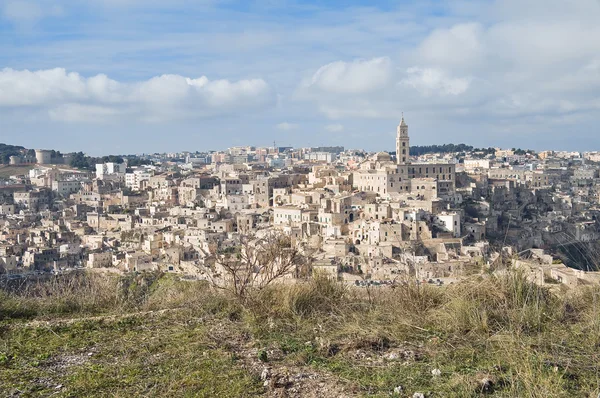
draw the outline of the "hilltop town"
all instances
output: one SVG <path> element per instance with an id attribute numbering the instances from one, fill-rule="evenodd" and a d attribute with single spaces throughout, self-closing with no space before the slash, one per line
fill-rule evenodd
<path id="1" fill-rule="evenodd" d="M 254 281 L 270 282 L 269 278 L 291 281 L 319 272 L 357 286 L 391 284 L 408 281 L 444 285 L 471 275 L 501 269 L 511 264 L 524 270 L 538 284 L 563 284 L 569 286 L 600 283 L 597 260 L 598 220 L 600 153 L 542 152 L 493 148 L 412 154 L 408 126 L 403 117 L 397 128 L 396 151 L 374 153 L 337 147 L 305 148 L 275 147 L 235 147 L 221 152 L 190 152 L 144 155 L 134 163 L 117 156 L 95 165 L 95 170 L 71 166 L 83 155 L 40 150 L 12 154 L 2 172 L 0 191 L 0 278 L 9 279 L 86 269 L 95 272 L 131 273 L 157 270 L 221 284 L 239 277 L 232 261 L 254 275 Z M 281 251 L 272 254 L 274 245 Z"/>

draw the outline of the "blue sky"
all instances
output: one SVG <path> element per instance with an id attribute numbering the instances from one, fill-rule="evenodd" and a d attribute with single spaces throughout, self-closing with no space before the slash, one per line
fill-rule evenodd
<path id="1" fill-rule="evenodd" d="M 219 149 L 235 145 L 270 145 L 275 139 L 279 144 L 298 146 L 335 145 L 372 150 L 393 150 L 395 127 L 404 111 L 413 144 L 463 142 L 478 146 L 530 147 L 536 149 L 600 150 L 600 23 L 600 4 L 597 0 L 426 1 L 393 1 L 191 0 L 0 0 L 0 142 L 67 151 L 81 150 L 93 154 Z"/>

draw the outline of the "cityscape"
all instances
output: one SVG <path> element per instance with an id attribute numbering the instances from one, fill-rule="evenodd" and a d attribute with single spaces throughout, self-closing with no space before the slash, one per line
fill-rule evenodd
<path id="1" fill-rule="evenodd" d="M 373 153 L 336 147 L 303 148 L 279 147 L 232 147 L 225 151 L 154 154 L 132 158 L 113 156 L 114 162 L 94 163 L 92 171 L 72 167 L 80 156 L 48 150 L 24 150 L 8 157 L 9 164 L 0 169 L 7 174 L 14 170 L 27 173 L 10 175 L 2 181 L 0 213 L 4 219 L 0 266 L 5 278 L 17 278 L 34 273 L 61 273 L 83 268 L 119 272 L 163 271 L 198 279 L 212 279 L 228 275 L 219 266 L 213 246 L 219 251 L 239 247 L 242 237 L 261 237 L 274 232 L 290 237 L 294 245 L 310 253 L 312 269 L 350 283 L 389 283 L 410 278 L 423 283 L 455 281 L 477 272 L 483 273 L 512 261 L 538 283 L 561 283 L 569 286 L 600 282 L 597 254 L 599 234 L 598 205 L 599 152 L 588 153 L 491 148 L 481 150 L 466 146 L 461 152 L 431 152 L 411 157 L 410 135 L 404 116 L 397 127 L 396 151 Z"/>
<path id="2" fill-rule="evenodd" d="M 301 0 L 86 0 L 0 0 L 0 398 L 75 397 L 337 398 L 600 397 L 600 1 L 594 0 L 327 1 Z"/>

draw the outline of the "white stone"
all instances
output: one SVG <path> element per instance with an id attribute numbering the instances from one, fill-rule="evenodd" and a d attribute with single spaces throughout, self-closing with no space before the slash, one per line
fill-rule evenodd
<path id="1" fill-rule="evenodd" d="M 264 368 L 262 371 L 260 376 L 261 380 L 265 381 L 265 380 L 269 379 L 270 375 L 270 370 L 268 368 Z"/>

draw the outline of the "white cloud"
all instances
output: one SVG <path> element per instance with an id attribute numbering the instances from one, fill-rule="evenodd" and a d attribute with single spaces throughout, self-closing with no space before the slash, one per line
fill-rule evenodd
<path id="1" fill-rule="evenodd" d="M 18 24 L 24 23 L 31 24 L 36 22 L 43 17 L 43 13 L 42 8 L 36 3 L 28 1 L 20 1 L 12 0 L 5 3 L 2 10 L 2 15 L 5 19 Z"/>
<path id="2" fill-rule="evenodd" d="M 261 79 L 252 79 L 233 82 L 226 80 L 210 80 L 204 76 L 197 79 L 192 79 L 177 75 L 161 75 L 142 82 L 124 83 L 113 80 L 102 74 L 87 78 L 61 68 L 36 71 L 7 69 L 0 70 L 0 106 L 23 107 L 38 107 L 49 110 L 49 114 L 53 120 L 76 121 L 96 121 L 100 118 L 129 115 L 141 120 L 152 121 L 190 118 L 242 111 L 246 109 L 267 106 L 273 102 L 273 94 L 267 83 Z"/>
<path id="3" fill-rule="evenodd" d="M 298 125 L 296 124 L 285 122 L 283 122 L 276 125 L 276 128 L 283 131 L 289 131 L 294 130 L 298 128 Z"/>
<path id="4" fill-rule="evenodd" d="M 412 87 L 425 96 L 429 96 L 433 94 L 450 95 L 459 95 L 464 93 L 469 87 L 470 82 L 468 78 L 457 78 L 449 77 L 443 70 L 435 68 L 426 68 L 412 67 L 407 70 L 408 77 L 404 79 L 399 83 L 402 85 Z"/>
<path id="5" fill-rule="evenodd" d="M 302 81 L 296 91 L 295 98 L 316 103 L 317 109 L 331 119 L 335 120 L 348 117 L 355 118 L 376 118 L 384 116 L 386 111 L 380 102 L 387 97 L 394 82 L 394 65 L 389 57 L 378 57 L 370 59 L 360 59 L 348 62 L 344 61 L 339 61 L 322 66 L 309 78 Z"/>
<path id="6" fill-rule="evenodd" d="M 420 45 L 418 51 L 420 58 L 428 64 L 450 66 L 461 66 L 472 67 L 480 61 L 483 54 L 483 46 L 481 41 L 483 30 L 482 26 L 478 23 L 467 23 L 453 26 L 448 29 L 436 29 L 427 37 L 423 41 Z"/>
<path id="7" fill-rule="evenodd" d="M 315 88 L 326 92 L 352 94 L 356 94 L 368 92 L 376 90 L 386 85 L 390 80 L 392 72 L 391 62 L 388 57 L 381 57 L 367 60 L 356 60 L 352 62 L 337 61 L 323 66 L 316 71 L 310 80 L 304 82 L 304 86 L 309 89 Z"/>
<path id="8" fill-rule="evenodd" d="M 335 120 L 346 118 L 365 118 L 372 119 L 398 117 L 399 109 L 406 109 L 410 107 L 417 107 L 423 104 L 430 106 L 450 101 L 449 97 L 455 97 L 466 93 L 470 87 L 471 77 L 455 77 L 440 68 L 428 67 L 413 67 L 406 69 L 404 74 L 399 66 L 392 63 L 390 59 L 375 58 L 371 60 L 363 60 L 351 62 L 338 62 L 346 66 L 333 69 L 345 70 L 350 65 L 362 65 L 358 69 L 371 79 L 382 79 L 378 84 L 368 85 L 372 89 L 366 90 L 367 85 L 361 85 L 364 89 L 357 89 L 352 92 L 340 90 L 323 90 L 320 81 L 324 75 L 323 70 L 328 70 L 332 64 L 322 67 L 314 74 L 310 84 L 303 83 L 298 90 L 298 98 L 314 102 L 318 110 L 329 118 Z M 385 64 L 383 80 L 380 75 L 371 76 L 365 71 L 371 68 L 375 68 Z M 328 82 L 337 82 L 339 79 L 331 78 Z M 347 87 L 346 84 L 339 87 Z"/>
<path id="9" fill-rule="evenodd" d="M 21 106 L 50 104 L 54 102 L 60 102 L 64 100 L 76 100 L 83 99 L 86 94 L 86 82 L 78 73 L 68 73 L 63 69 L 58 68 L 49 70 L 43 70 L 32 72 L 27 70 L 19 71 L 8 68 L 4 68 L 0 73 L 0 106 Z"/>
<path id="10" fill-rule="evenodd" d="M 2 3 L 0 1 L 1 13 L 2 18 L 18 26 L 29 27 L 35 24 L 44 17 L 58 17 L 64 15 L 64 9 L 59 4 L 53 4 L 43 1 L 13 0 L 9 0 Z"/>
<path id="11" fill-rule="evenodd" d="M 330 124 L 326 126 L 325 125 L 325 129 L 330 132 L 341 132 L 344 130 L 344 126 L 341 124 Z"/>
<path id="12" fill-rule="evenodd" d="M 0 55 L 0 121 L 12 120 L 13 131 L 43 131 L 30 120 L 96 121 L 119 120 L 113 134 L 167 126 L 137 126 L 136 121 L 187 120 L 169 124 L 169 133 L 187 125 L 194 135 L 212 123 L 210 131 L 221 132 L 197 139 L 204 145 L 210 141 L 224 147 L 241 128 L 233 128 L 235 113 L 272 105 L 278 105 L 269 113 L 246 113 L 241 123 L 249 141 L 268 142 L 269 127 L 285 121 L 317 126 L 313 133 L 288 135 L 298 145 L 328 137 L 335 141 L 336 134 L 320 134 L 328 123 L 342 123 L 345 137 L 351 131 L 383 131 L 396 124 L 402 110 L 413 124 L 420 140 L 435 142 L 443 131 L 461 141 L 478 122 L 476 137 L 503 124 L 513 135 L 544 130 L 549 136 L 556 120 L 569 120 L 575 131 L 593 130 L 599 117 L 600 66 L 600 1 L 591 0 L 549 0 L 499 0 L 445 4 L 417 2 L 399 7 L 330 7 L 322 4 L 309 6 L 292 1 L 277 20 L 251 6 L 242 15 L 216 0 L 205 0 L 200 4 L 186 0 L 92 0 L 85 2 L 70 0 L 0 0 L 0 23 L 7 25 L 2 37 L 4 53 Z M 9 25 L 29 25 L 60 11 L 52 11 L 53 4 L 64 6 L 65 16 L 82 17 L 77 23 L 65 20 L 58 37 L 52 24 L 37 24 L 25 41 L 15 39 L 21 32 Z M 82 75 L 49 69 L 58 64 Z M 228 115 L 203 119 L 202 127 L 190 117 Z M 360 145 L 376 146 L 378 141 L 361 138 Z M 269 85 L 262 80 L 241 80 L 249 76 L 265 77 Z M 1 70 L 5 65 L 14 65 L 13 75 Z M 21 140 L 17 133 L 8 133 L 11 140 Z M 37 72 L 22 70 L 27 67 L 45 69 Z M 298 18 L 297 9 L 308 11 Z M 230 80 L 208 80 L 216 76 Z M 460 127 L 439 129 L 439 125 Z M 269 86 L 278 88 L 276 96 Z M 132 138 L 131 147 L 138 145 Z"/>
<path id="13" fill-rule="evenodd" d="M 483 7 L 467 18 L 461 18 L 459 23 L 453 23 L 451 18 L 439 20 L 437 27 L 429 28 L 412 45 L 398 46 L 396 56 L 390 52 L 388 57 L 354 61 L 339 61 L 314 68 L 315 72 L 300 84 L 297 97 L 312 102 L 315 110 L 334 120 L 347 119 L 376 119 L 397 117 L 400 109 L 409 112 L 436 115 L 439 120 L 486 121 L 492 125 L 498 122 L 508 123 L 511 118 L 530 119 L 533 127 L 543 115 L 549 120 L 575 113 L 597 114 L 600 85 L 600 41 L 591 39 L 600 36 L 600 3 L 592 0 L 575 0 L 565 13 L 561 11 L 557 0 L 549 0 L 551 6 L 539 0 L 526 3 L 526 18 L 520 13 L 521 1 L 507 0 L 506 10 L 501 1 L 497 5 Z M 498 17 L 498 8 L 503 8 L 502 17 Z M 380 67 L 383 73 L 375 73 Z"/>
<path id="14" fill-rule="evenodd" d="M 86 105 L 74 103 L 72 104 L 65 104 L 51 109 L 47 112 L 52 120 L 68 122 L 74 122 L 87 123 L 91 122 L 96 123 L 105 122 L 111 120 L 120 114 L 119 110 L 114 108 L 104 106 L 92 105 Z"/>

